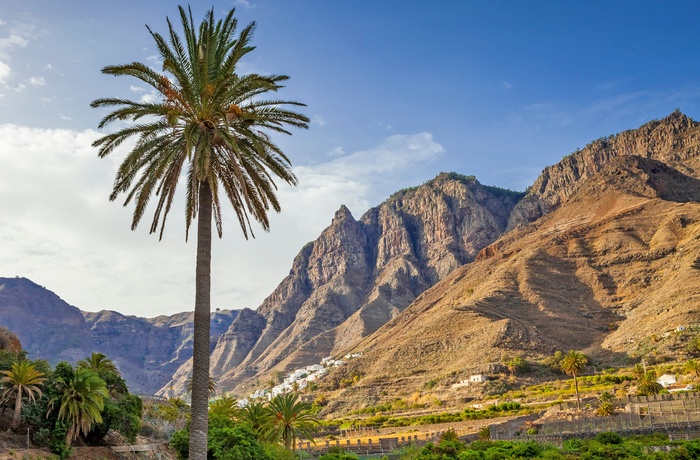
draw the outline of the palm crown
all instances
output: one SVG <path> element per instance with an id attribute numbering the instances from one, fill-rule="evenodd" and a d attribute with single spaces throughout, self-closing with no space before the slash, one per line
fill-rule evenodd
<path id="1" fill-rule="evenodd" d="M 179 7 L 185 37 L 183 42 L 168 19 L 169 41 L 149 28 L 163 63 L 162 73 L 140 62 L 104 67 L 105 74 L 133 76 L 154 89 L 160 96 L 156 102 L 140 102 L 117 98 L 104 98 L 93 101 L 92 107 L 117 108 L 100 120 L 100 128 L 120 119 L 135 122 L 94 142 L 101 158 L 107 155 L 128 138 L 137 136 L 136 144 L 118 169 L 110 199 L 115 200 L 120 193 L 126 193 L 125 205 L 135 201 L 132 229 L 138 224 L 154 191 L 158 198 L 149 232 L 156 232 L 160 222 L 160 237 L 173 201 L 180 176 L 186 172 L 186 223 L 188 229 L 197 212 L 199 186 L 205 181 L 211 189 L 214 215 L 218 234 L 222 234 L 220 194 L 222 189 L 236 211 L 244 236 L 253 235 L 249 215 L 259 222 L 266 231 L 269 227 L 267 211 L 271 208 L 279 213 L 280 207 L 275 195 L 274 175 L 291 184 L 297 184 L 289 160 L 273 141 L 269 134 L 277 132 L 289 134 L 287 126 L 308 128 L 308 117 L 282 106 L 302 106 L 299 102 L 261 99 L 261 95 L 277 91 L 288 77 L 280 75 L 237 74 L 236 67 L 242 58 L 255 48 L 249 44 L 256 24 L 251 23 L 235 38 L 237 23 L 232 9 L 223 21 L 215 21 L 213 11 L 209 11 L 197 31 L 191 13 Z"/>

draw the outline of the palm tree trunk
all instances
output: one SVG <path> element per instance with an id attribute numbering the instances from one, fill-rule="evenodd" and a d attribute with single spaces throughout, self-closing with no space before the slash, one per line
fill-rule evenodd
<path id="1" fill-rule="evenodd" d="M 208 181 L 202 181 L 199 187 L 198 220 L 196 271 L 196 282 L 194 317 L 193 362 L 191 413 L 189 458 L 193 460 L 206 460 L 207 454 L 208 412 L 210 345 L 210 306 L 211 272 L 212 216 L 212 198 L 211 189 Z"/>
<path id="2" fill-rule="evenodd" d="M 17 430 L 19 427 L 21 414 L 22 398 L 22 386 L 20 385 L 17 390 L 17 393 L 13 418 L 11 424 L 12 430 Z"/>
<path id="3" fill-rule="evenodd" d="M 574 372 L 575 389 L 577 400 L 577 408 L 579 412 L 581 409 L 581 403 L 580 399 L 578 383 L 577 378 L 577 376 Z"/>

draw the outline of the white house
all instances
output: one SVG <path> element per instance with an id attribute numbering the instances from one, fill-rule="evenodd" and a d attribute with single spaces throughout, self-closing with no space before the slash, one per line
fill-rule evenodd
<path id="1" fill-rule="evenodd" d="M 657 382 L 663 386 L 665 388 L 671 385 L 676 383 L 676 379 L 675 375 L 668 374 L 664 374 L 657 379 Z"/>
<path id="2" fill-rule="evenodd" d="M 475 375 L 471 375 L 469 379 L 469 382 L 474 383 L 482 383 L 487 381 L 487 376 L 484 374 L 477 374 Z"/>

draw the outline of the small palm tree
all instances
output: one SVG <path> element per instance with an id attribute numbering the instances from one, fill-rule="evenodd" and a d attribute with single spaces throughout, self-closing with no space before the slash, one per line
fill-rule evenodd
<path id="1" fill-rule="evenodd" d="M 573 376 L 575 384 L 575 389 L 577 400 L 577 407 L 580 412 L 581 408 L 581 404 L 577 377 L 581 374 L 588 362 L 585 356 L 577 350 L 570 350 L 563 358 L 560 364 L 562 371 L 569 375 Z"/>
<path id="2" fill-rule="evenodd" d="M 649 371 L 641 378 L 639 380 L 637 387 L 637 391 L 638 395 L 646 396 L 658 394 L 662 389 L 663 391 L 663 386 L 657 381 L 657 377 L 655 371 Z"/>
<path id="3" fill-rule="evenodd" d="M 66 437 L 66 444 L 69 448 L 73 439 L 77 438 L 80 433 L 84 435 L 89 432 L 93 424 L 102 422 L 101 412 L 104 407 L 104 401 L 109 395 L 105 382 L 92 370 L 78 368 L 75 372 L 72 379 L 67 382 L 61 382 L 58 388 L 63 389 L 58 401 L 52 401 L 52 405 L 59 401 L 60 405 L 58 416 L 59 420 L 66 420 L 70 425 Z"/>
<path id="4" fill-rule="evenodd" d="M 92 107 L 114 109 L 99 122 L 100 129 L 115 121 L 132 123 L 100 138 L 92 144 L 99 149 L 99 157 L 104 158 L 130 138 L 136 138 L 136 142 L 119 167 L 110 201 L 125 193 L 125 205 L 135 202 L 131 229 L 137 227 L 155 194 L 155 208 L 149 231 L 162 234 L 174 200 L 178 183 L 185 181 L 186 239 L 193 220 L 197 220 L 197 250 L 195 273 L 195 286 L 192 405 L 190 439 L 190 459 L 205 460 L 207 453 L 208 399 L 207 378 L 209 374 L 210 344 L 211 244 L 213 220 L 218 236 L 222 236 L 222 200 L 230 202 L 245 237 L 253 236 L 251 220 L 259 222 L 265 232 L 269 230 L 269 210 L 281 211 L 274 177 L 294 186 L 297 182 L 288 159 L 270 134 L 290 134 L 289 128 L 308 128 L 309 118 L 284 106 L 302 106 L 298 102 L 264 98 L 282 88 L 288 77 L 283 75 L 241 74 L 238 69 L 241 60 L 256 47 L 250 45 L 255 24 L 248 25 L 236 37 L 237 23 L 233 7 L 223 20 L 216 21 L 213 8 L 197 28 L 191 13 L 180 6 L 181 35 L 169 19 L 166 38 L 148 29 L 155 42 L 163 71 L 158 71 L 140 62 L 104 67 L 101 72 L 109 75 L 134 77 L 160 95 L 155 102 L 141 102 L 118 98 L 104 98 L 93 101 Z"/>
<path id="5" fill-rule="evenodd" d="M 269 413 L 262 402 L 258 400 L 250 401 L 243 407 L 238 416 L 240 420 L 249 425 L 258 435 L 259 439 L 264 440 L 264 433 L 269 421 Z"/>
<path id="6" fill-rule="evenodd" d="M 286 448 L 295 451 L 296 443 L 297 438 L 304 439 L 312 439 L 319 423 L 315 415 L 311 410 L 311 405 L 298 399 L 298 395 L 291 393 L 279 395 L 272 399 L 267 407 L 270 417 L 269 424 L 266 435 L 267 439 L 278 441 L 280 439 Z"/>
<path id="7" fill-rule="evenodd" d="M 211 396 L 215 395 L 216 391 L 216 381 L 213 377 L 209 376 L 208 387 L 210 397 Z M 192 393 L 193 384 L 193 380 L 191 376 L 186 382 L 186 389 L 187 393 Z"/>
<path id="8" fill-rule="evenodd" d="M 41 385 L 45 379 L 43 373 L 35 369 L 31 362 L 24 360 L 13 363 L 10 370 L 2 371 L 3 376 L 0 380 L 5 386 L 2 396 L 2 400 L 7 400 L 14 395 L 15 401 L 15 405 L 11 428 L 15 431 L 19 426 L 21 418 L 22 400 L 25 394 L 31 401 L 35 401 L 35 395 L 41 396 L 42 392 L 38 385 Z"/>
<path id="9" fill-rule="evenodd" d="M 77 367 L 81 369 L 89 369 L 102 376 L 105 373 L 113 373 L 120 374 L 114 362 L 103 354 L 93 352 L 90 356 L 77 362 Z"/>
<path id="10" fill-rule="evenodd" d="M 209 412 L 210 416 L 219 416 L 224 417 L 229 419 L 233 419 L 238 418 L 241 411 L 240 406 L 239 408 L 235 399 L 229 396 L 225 396 L 223 397 L 211 402 L 209 406 Z"/>

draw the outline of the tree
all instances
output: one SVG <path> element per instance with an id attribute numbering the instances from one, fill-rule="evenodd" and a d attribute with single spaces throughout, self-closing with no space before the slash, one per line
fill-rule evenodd
<path id="1" fill-rule="evenodd" d="M 104 381 L 93 371 L 89 369 L 76 369 L 71 380 L 62 383 L 62 393 L 59 400 L 60 404 L 58 415 L 58 419 L 67 421 L 70 425 L 65 440 L 66 446 L 70 447 L 71 442 L 81 433 L 85 435 L 89 432 L 93 424 L 102 422 L 101 412 L 104 407 L 104 401 L 109 395 Z"/>
<path id="2" fill-rule="evenodd" d="M 237 404 L 237 401 L 233 398 L 229 396 L 225 396 L 210 403 L 209 407 L 209 411 L 210 417 L 213 416 L 223 417 L 231 419 L 238 418 L 241 410 Z"/>
<path id="3" fill-rule="evenodd" d="M 215 21 L 213 9 L 208 11 L 199 27 L 195 26 L 191 11 L 179 7 L 182 30 L 181 36 L 168 18 L 167 39 L 149 28 L 162 62 L 161 73 L 140 62 L 106 67 L 101 71 L 109 75 L 134 77 L 155 91 L 160 97 L 154 102 L 138 102 L 120 98 L 104 98 L 93 101 L 92 107 L 116 108 L 100 121 L 100 129 L 115 121 L 134 122 L 93 142 L 102 159 L 132 136 L 138 139 L 118 169 L 110 201 L 126 193 L 125 205 L 135 201 L 132 229 L 137 227 L 153 194 L 158 197 L 149 231 L 163 233 L 179 179 L 183 175 L 186 186 L 186 240 L 192 220 L 197 219 L 197 250 L 195 276 L 192 413 L 190 437 L 192 460 L 206 459 L 209 359 L 212 219 L 215 223 L 218 236 L 222 236 L 222 193 L 229 200 L 236 214 L 244 237 L 254 236 L 251 218 L 260 223 L 264 231 L 269 231 L 268 210 L 280 211 L 273 175 L 291 185 L 297 184 L 290 161 L 270 137 L 270 133 L 290 134 L 287 127 L 308 128 L 309 118 L 283 107 L 304 105 L 294 101 L 268 100 L 262 96 L 280 89 L 287 76 L 240 75 L 236 70 L 240 60 L 255 48 L 250 43 L 255 24 L 251 22 L 236 38 L 237 21 L 232 8 L 223 20 Z"/>
<path id="4" fill-rule="evenodd" d="M 659 383 L 658 383 L 656 374 L 654 371 L 650 371 L 643 375 L 639 380 L 637 387 L 637 391 L 638 395 L 643 395 L 645 396 L 658 394 L 662 389 L 663 391 L 663 386 Z"/>
<path id="5" fill-rule="evenodd" d="M 264 439 L 264 431 L 268 424 L 270 414 L 269 413 L 262 402 L 255 400 L 257 401 L 250 401 L 244 406 L 239 414 L 239 418 L 250 426 L 260 439 Z"/>
<path id="6" fill-rule="evenodd" d="M 43 373 L 35 369 L 30 361 L 25 360 L 13 363 L 10 370 L 2 371 L 3 376 L 0 380 L 6 386 L 2 394 L 2 399 L 9 399 L 13 394 L 15 399 L 15 405 L 11 428 L 14 430 L 18 429 L 21 419 L 22 399 L 25 394 L 31 401 L 35 401 L 35 395 L 42 395 L 41 390 L 39 387 L 45 379 Z"/>
<path id="7" fill-rule="evenodd" d="M 90 356 L 77 362 L 77 367 L 81 369 L 88 369 L 92 370 L 99 375 L 106 373 L 113 372 L 119 374 L 119 372 L 116 366 L 111 359 L 107 358 L 104 354 L 93 352 Z"/>
<path id="8" fill-rule="evenodd" d="M 575 385 L 575 389 L 577 400 L 577 409 L 581 411 L 581 404 L 577 377 L 584 369 L 588 362 L 585 356 L 577 350 L 570 350 L 562 359 L 560 365 L 562 371 L 569 375 L 573 376 Z"/>
<path id="9" fill-rule="evenodd" d="M 291 393 L 279 395 L 272 399 L 267 407 L 270 417 L 269 423 L 266 434 L 266 437 L 271 440 L 281 440 L 285 447 L 295 450 L 297 438 L 306 439 L 312 439 L 315 431 L 319 422 L 315 415 L 311 410 L 311 405 L 298 399 L 298 395 Z"/>

